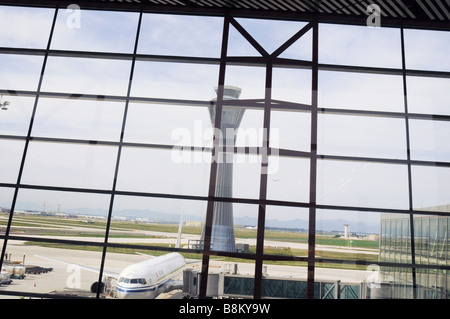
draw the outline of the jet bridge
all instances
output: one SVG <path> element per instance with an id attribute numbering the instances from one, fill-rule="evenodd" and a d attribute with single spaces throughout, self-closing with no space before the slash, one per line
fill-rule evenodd
<path id="1" fill-rule="evenodd" d="M 242 275 L 235 273 L 210 273 L 208 279 L 208 283 L 206 296 L 210 298 L 233 298 L 246 299 L 253 298 L 254 280 L 254 276 Z M 262 295 L 264 298 L 297 299 L 307 299 L 307 281 L 303 279 L 285 278 L 265 276 L 262 281 Z M 361 299 L 362 285 L 356 284 L 346 284 L 339 281 L 331 282 L 315 282 L 315 298 L 320 299 Z M 183 293 L 186 298 L 195 298 L 199 295 L 201 272 L 193 269 L 186 269 L 183 274 Z"/>

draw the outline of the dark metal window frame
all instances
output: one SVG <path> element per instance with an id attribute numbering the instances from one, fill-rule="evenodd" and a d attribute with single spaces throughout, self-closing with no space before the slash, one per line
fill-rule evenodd
<path id="1" fill-rule="evenodd" d="M 335 260 L 315 257 L 316 222 L 316 209 L 348 210 L 359 212 L 381 212 L 406 214 L 410 216 L 412 263 L 379 262 L 379 266 L 402 267 L 413 269 L 413 285 L 416 286 L 415 271 L 419 268 L 450 270 L 450 266 L 416 264 L 414 254 L 414 229 L 413 214 L 450 216 L 448 212 L 418 211 L 413 208 L 411 172 L 411 165 L 446 167 L 450 167 L 450 162 L 440 162 L 412 160 L 410 156 L 409 127 L 409 119 L 450 121 L 450 116 L 429 114 L 412 114 L 408 112 L 408 103 L 406 85 L 407 77 L 412 75 L 426 77 L 450 78 L 450 72 L 413 70 L 405 69 L 404 28 L 401 28 L 402 60 L 402 69 L 320 64 L 318 60 L 318 31 L 320 24 L 317 19 L 311 19 L 308 24 L 270 56 L 239 24 L 231 14 L 223 12 L 224 26 L 222 40 L 222 49 L 220 58 L 204 58 L 137 54 L 137 47 L 142 17 L 147 11 L 140 11 L 134 50 L 132 54 L 55 50 L 50 48 L 59 8 L 55 6 L 55 12 L 46 49 L 0 48 L 0 54 L 40 55 L 44 57 L 37 91 L 0 90 L 1 94 L 19 96 L 33 96 L 35 100 L 28 130 L 27 136 L 11 135 L 0 135 L 0 139 L 25 140 L 25 145 L 16 183 L 0 183 L 0 187 L 15 189 L 5 234 L 0 236 L 4 241 L 0 261 L 2 265 L 8 241 L 25 239 L 40 242 L 50 242 L 96 246 L 103 247 L 99 280 L 101 280 L 107 247 L 141 248 L 134 245 L 112 243 L 108 242 L 109 229 L 115 196 L 119 195 L 167 198 L 185 200 L 198 200 L 207 202 L 205 249 L 201 250 L 158 247 L 148 247 L 143 249 L 167 251 L 193 252 L 203 254 L 202 269 L 202 280 L 200 286 L 200 297 L 206 297 L 207 278 L 210 256 L 214 255 L 243 258 L 255 261 L 254 298 L 261 298 L 262 267 L 264 260 L 302 261 L 308 264 L 308 298 L 314 298 L 314 279 L 315 265 L 320 262 L 365 265 L 370 263 L 363 261 Z M 223 90 L 227 65 L 258 65 L 266 68 L 266 94 L 264 99 L 256 100 L 240 101 L 236 104 L 248 108 L 256 108 L 264 111 L 264 127 L 268 133 L 263 142 L 263 147 L 259 149 L 263 157 L 262 166 L 267 165 L 267 157 L 272 153 L 269 146 L 270 110 L 279 110 L 311 112 L 311 152 L 304 152 L 280 149 L 278 153 L 282 156 L 306 158 L 310 160 L 310 195 L 308 203 L 272 200 L 267 200 L 267 175 L 260 174 L 260 199 L 234 198 L 218 198 L 214 196 L 215 192 L 217 166 L 215 162 L 211 164 L 208 196 L 193 196 L 121 191 L 115 190 L 122 147 L 135 147 L 171 149 L 174 145 L 161 145 L 123 142 L 123 137 L 129 102 L 151 103 L 166 102 L 182 105 L 203 107 L 210 106 L 211 102 L 132 97 L 130 93 L 136 61 L 156 61 L 215 64 L 220 66 L 218 82 L 219 91 L 216 105 L 216 127 L 220 126 L 221 110 L 228 102 L 223 99 Z M 19 189 L 25 189 L 104 194 L 111 195 L 104 243 L 95 243 L 86 241 L 62 240 L 23 237 L 10 234 Z M 316 186 L 317 161 L 323 159 L 349 161 L 362 161 L 406 165 L 408 169 L 409 209 L 388 209 L 348 206 L 324 205 L 316 203 Z M 109 190 L 22 184 L 21 179 L 30 141 L 117 146 L 118 150 L 112 188 Z M 317 153 L 317 118 L 319 113 L 404 118 L 407 141 L 407 160 L 383 158 L 321 155 Z M 42 137 L 35 137 L 31 135 L 39 97 L 47 97 L 107 101 L 123 101 L 125 105 L 120 140 L 115 142 Z M 405 113 L 319 108 L 317 102 L 319 70 L 399 75 L 403 77 Z M 42 92 L 41 87 L 47 61 L 50 56 L 132 60 L 127 96 L 117 96 L 47 92 Z M 255 254 L 235 253 L 211 251 L 209 243 L 212 223 L 212 207 L 216 201 L 255 204 L 259 206 L 258 217 L 257 250 Z M 294 257 L 266 255 L 263 251 L 265 218 L 266 205 L 298 207 L 309 208 L 308 257 Z M 305 68 L 312 71 L 311 105 L 273 101 L 271 94 L 273 67 L 284 67 Z M 227 57 L 228 32 L 231 24 L 261 53 L 261 57 Z M 291 60 L 277 57 L 286 49 L 310 29 L 313 34 L 312 61 Z M 211 152 L 213 157 L 217 149 L 219 140 L 215 139 Z M 248 149 L 236 149 L 237 152 L 249 153 Z M 24 295 L 39 296 L 44 295 L 28 293 Z M 14 294 L 14 292 L 1 292 L 5 294 Z"/>

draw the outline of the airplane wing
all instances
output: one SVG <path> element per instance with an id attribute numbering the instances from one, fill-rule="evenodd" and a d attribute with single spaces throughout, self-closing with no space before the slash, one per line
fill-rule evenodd
<path id="1" fill-rule="evenodd" d="M 38 255 L 34 255 L 37 257 L 51 261 L 52 261 L 68 265 L 75 265 L 81 268 L 82 269 L 96 273 L 100 273 L 100 269 L 83 265 L 68 262 L 61 260 L 56 259 Z M 119 277 L 119 273 L 107 272 L 109 271 L 104 270 L 103 273 L 104 276 L 111 277 L 118 279 Z"/>

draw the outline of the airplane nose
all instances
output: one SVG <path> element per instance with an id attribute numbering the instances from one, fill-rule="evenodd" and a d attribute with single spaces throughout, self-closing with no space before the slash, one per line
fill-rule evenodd
<path id="1" fill-rule="evenodd" d="M 121 299 L 129 299 L 131 298 L 130 294 L 124 291 L 118 291 L 117 294 L 118 298 Z"/>

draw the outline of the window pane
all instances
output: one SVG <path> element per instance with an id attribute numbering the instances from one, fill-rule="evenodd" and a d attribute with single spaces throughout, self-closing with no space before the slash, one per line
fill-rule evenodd
<path id="1" fill-rule="evenodd" d="M 223 27 L 223 19 L 218 17 L 194 16 L 155 14 L 144 14 L 142 21 L 138 50 L 138 53 L 161 55 L 189 56 L 204 57 L 220 57 Z"/>
<path id="2" fill-rule="evenodd" d="M 44 57 L 36 56 L 12 55 L 0 54 L 0 68 L 2 71 L 2 76 L 0 79 L 0 88 L 10 90 L 24 90 L 33 91 L 37 90 Z"/>
<path id="3" fill-rule="evenodd" d="M 309 213 L 307 208 L 268 205 L 266 208 L 266 213 L 264 239 L 264 254 L 298 256 L 307 256 L 308 244 Z"/>
<path id="4" fill-rule="evenodd" d="M 155 193 L 206 196 L 209 183 L 209 175 L 211 152 L 196 152 L 179 148 L 175 148 L 170 150 L 162 149 L 151 149 L 124 147 L 122 151 L 117 186 L 119 190 Z"/>
<path id="5" fill-rule="evenodd" d="M 51 45 L 52 49 L 65 50 L 93 51 L 114 52 L 133 52 L 134 48 L 138 20 L 139 14 L 135 13 L 116 12 L 110 11 L 78 10 L 69 9 L 59 11 L 53 36 Z"/>
<path id="6" fill-rule="evenodd" d="M 438 167 L 418 166 L 412 165 L 412 172 L 413 202 L 414 209 L 421 210 L 443 211 L 450 212 L 450 196 L 448 190 L 450 186 L 450 168 Z"/>
<path id="7" fill-rule="evenodd" d="M 14 279 L 13 284 L 2 286 L 6 291 L 20 293 L 26 293 L 33 294 L 38 293 L 54 295 L 54 298 L 62 297 L 70 295 L 81 297 L 95 298 L 97 295 L 90 292 L 90 288 L 94 282 L 97 282 L 99 277 L 98 273 L 81 268 L 79 265 L 99 269 L 102 258 L 102 248 L 82 245 L 34 242 L 31 240 L 26 243 L 9 239 L 6 249 L 13 263 L 17 264 L 23 262 L 25 257 L 25 266 L 38 266 L 43 272 L 39 274 L 25 274 L 25 279 Z"/>
<path id="8" fill-rule="evenodd" d="M 0 187 L 0 208 L 1 216 L 5 218 L 6 219 L 3 219 L 1 224 L 2 226 L 6 225 L 7 218 L 8 218 L 13 198 L 15 190 L 14 188 L 10 188 Z M 1 245 L 3 243 L 1 242 L 0 242 Z"/>
<path id="9" fill-rule="evenodd" d="M 327 236 L 318 236 L 316 243 L 322 246 L 326 244 L 326 237 L 333 237 L 339 240 L 332 245 L 348 247 L 349 250 L 354 250 L 351 255 L 360 253 L 365 254 L 365 249 L 367 254 L 374 255 L 376 259 L 374 261 L 378 261 L 379 243 L 378 243 L 380 228 L 380 213 L 374 212 L 362 212 L 318 209 L 317 212 L 316 230 L 319 234 Z M 372 242 L 358 242 L 358 240 L 370 241 Z M 353 241 L 348 240 L 353 238 Z"/>
<path id="10" fill-rule="evenodd" d="M 404 159 L 406 158 L 406 128 L 404 119 L 376 117 L 356 116 L 325 114 L 319 114 L 318 123 L 318 153 L 321 154 L 366 157 L 374 157 Z"/>
<path id="11" fill-rule="evenodd" d="M 42 86 L 42 91 L 48 91 L 70 93 L 113 95 L 125 96 L 127 93 L 131 62 L 129 61 L 92 59 L 80 58 L 50 57 L 49 56 Z"/>
<path id="12" fill-rule="evenodd" d="M 292 201 L 299 202 L 309 202 L 309 189 L 310 183 L 309 179 L 310 173 L 310 160 L 306 158 L 281 157 L 272 156 L 269 158 L 271 171 L 268 177 L 267 186 L 267 199 L 274 200 Z"/>
<path id="13" fill-rule="evenodd" d="M 246 147 L 244 146 L 253 147 L 262 146 L 262 142 L 264 137 L 263 120 L 264 114 L 263 110 L 246 109 L 244 113 L 243 117 L 238 127 L 235 131 L 236 135 L 235 144 L 238 147 Z M 221 133 L 226 135 L 226 129 Z M 227 107 L 224 107 L 223 110 L 227 110 Z M 256 149 L 254 149 L 255 153 L 256 155 Z M 222 120 L 224 117 L 222 114 Z"/>
<path id="14" fill-rule="evenodd" d="M 448 137 L 450 133 L 450 122 L 444 121 L 413 120 L 409 120 L 410 132 L 411 154 L 411 159 L 421 160 L 447 162 L 450 162 L 450 146 L 448 142 Z"/>
<path id="15" fill-rule="evenodd" d="M 53 236 L 69 236 L 75 239 L 86 241 L 100 242 L 104 241 L 105 232 L 110 200 L 110 195 L 83 193 L 62 192 L 24 189 L 20 189 L 16 205 L 12 222 L 13 231 L 19 232 L 25 235 L 49 238 L 56 238 Z"/>
<path id="16" fill-rule="evenodd" d="M 272 99 L 279 100 L 300 103 L 310 105 L 311 103 L 311 70 L 295 69 L 273 68 Z"/>
<path id="17" fill-rule="evenodd" d="M 255 199 L 260 197 L 260 185 L 261 163 L 261 156 L 252 154 L 248 155 L 244 154 L 234 154 L 232 172 L 233 172 L 232 183 L 232 196 L 230 196 L 225 193 L 222 197 L 247 198 L 251 198 Z M 216 185 L 217 189 L 220 182 L 220 174 Z M 225 173 L 228 168 L 224 168 Z M 221 170 L 219 162 L 219 171 Z M 227 186 L 226 182 L 224 186 L 225 187 Z"/>
<path id="18" fill-rule="evenodd" d="M 116 161 L 117 155 L 117 147 L 111 147 L 90 145 L 70 144 L 38 142 L 30 142 L 27 154 L 22 181 L 23 183 L 54 186 L 76 187 L 106 189 L 111 189 Z"/>
<path id="19" fill-rule="evenodd" d="M 356 26 L 329 24 L 320 24 L 319 29 L 319 63 L 377 67 L 402 68 L 400 29 L 374 27 Z"/>
<path id="20" fill-rule="evenodd" d="M 256 229 L 258 212 L 258 205 L 243 204 L 226 202 L 214 202 L 213 215 L 211 249 L 215 251 L 224 251 L 250 253 L 256 253 L 256 241 L 257 233 Z M 201 237 L 201 246 L 204 247 L 204 231 Z"/>
<path id="21" fill-rule="evenodd" d="M 324 264 L 316 264 L 318 272 L 314 279 L 321 281 L 330 282 L 341 280 L 342 282 L 341 290 L 348 289 L 345 285 L 350 284 L 360 286 L 361 283 L 371 279 L 372 271 L 372 266 L 364 265 L 356 265 L 356 262 L 365 262 L 374 265 L 379 261 L 379 243 L 380 221 L 380 214 L 376 212 L 362 212 L 318 209 L 316 212 L 316 242 L 315 258 L 341 260 L 347 263 L 339 262 Z M 342 298 L 358 299 L 355 296 L 351 297 L 348 295 Z"/>
<path id="22" fill-rule="evenodd" d="M 406 165 L 400 165 L 357 162 L 324 160 L 318 160 L 317 183 L 317 202 L 321 204 L 339 205 L 346 206 L 371 207 L 404 209 L 408 207 L 408 178 Z"/>
<path id="23" fill-rule="evenodd" d="M 446 71 L 450 71 L 450 62 L 447 54 L 450 50 L 450 32 L 446 31 L 437 31 L 423 30 L 405 29 L 404 33 L 405 35 L 405 46 L 406 68 L 411 69 Z"/>
<path id="24" fill-rule="evenodd" d="M 450 115 L 450 110 L 448 106 L 448 102 L 450 99 L 450 79 L 444 78 L 438 78 L 416 77 L 408 76 L 406 81 L 407 85 L 407 89 L 408 111 L 411 113 L 418 113 Z"/>
<path id="25" fill-rule="evenodd" d="M 27 135 L 30 123 L 31 117 L 32 112 L 35 101 L 35 97 L 24 97 L 4 95 L 2 97 L 2 102 L 9 102 L 11 103 L 7 106 L 8 110 L 1 110 L 0 123 L 0 134 L 15 135 Z"/>
<path id="26" fill-rule="evenodd" d="M 212 146 L 212 129 L 210 116 L 208 107 L 204 106 L 196 106 L 161 104 L 130 103 L 127 118 L 124 141 L 129 142 L 135 142 L 184 146 Z"/>
<path id="27" fill-rule="evenodd" d="M 157 98 L 180 99 L 204 100 L 209 101 L 215 97 L 215 93 L 214 89 L 217 85 L 218 81 L 218 73 L 219 69 L 217 65 L 178 63 L 148 62 L 137 61 L 136 64 L 131 94 L 134 96 Z"/>
<path id="28" fill-rule="evenodd" d="M 173 199 L 150 197 L 128 196 L 116 196 L 114 202 L 114 208 L 112 218 L 116 223 L 116 228 L 129 228 L 136 232 L 143 231 L 142 226 L 134 222 L 170 224 L 171 228 L 167 232 L 175 234 L 171 239 L 153 237 L 143 238 L 139 241 L 153 244 L 158 243 L 168 243 L 175 244 L 180 221 L 183 220 L 182 239 L 183 248 L 187 243 L 187 239 L 195 237 L 194 235 L 200 235 L 201 231 L 201 225 L 204 221 L 207 204 L 207 201 Z M 145 225 L 145 231 L 156 231 L 159 227 L 156 225 Z M 127 239 L 123 238 L 118 240 L 110 239 L 116 242 L 120 242 L 125 243 Z"/>
<path id="29" fill-rule="evenodd" d="M 270 126 L 271 124 L 270 133 L 270 147 L 301 151 L 309 151 L 311 142 L 310 136 L 311 134 L 311 116 L 309 112 L 300 112 L 278 111 L 272 110 L 271 113 Z"/>
<path id="30" fill-rule="evenodd" d="M 227 66 L 226 69 L 225 81 L 225 85 L 230 86 L 235 86 L 241 88 L 242 90 L 240 97 L 241 100 L 250 99 L 263 99 L 265 96 L 265 79 L 266 73 L 265 68 L 261 67 L 237 66 Z"/>
<path id="31" fill-rule="evenodd" d="M 18 179 L 18 174 L 20 167 L 22 159 L 25 142 L 23 141 L 12 140 L 0 139 L 0 154 L 3 154 L 2 159 L 2 167 L 3 167 L 0 171 L 0 181 L 6 183 L 16 183 Z"/>
<path id="32" fill-rule="evenodd" d="M 396 112 L 404 112 L 404 103 L 403 84 L 401 76 L 366 74 L 341 72 L 319 71 L 319 106 L 328 108 L 351 109 Z"/>
<path id="33" fill-rule="evenodd" d="M 23 7 L 1 6 L 0 9 L 0 30 L 2 30 L 0 37 L 0 46 L 7 47 L 39 48 L 43 49 L 47 47 L 47 45 L 54 14 L 54 9 Z"/>
<path id="34" fill-rule="evenodd" d="M 40 98 L 39 101 L 33 126 L 33 136 L 65 138 L 82 139 L 106 141 L 118 141 L 120 137 L 124 105 L 124 102 L 112 102 L 62 99 Z"/>

